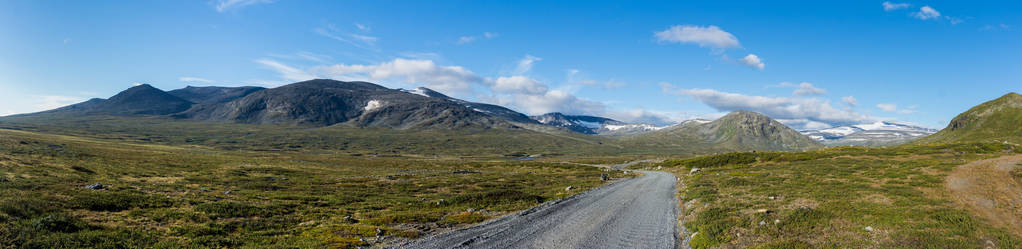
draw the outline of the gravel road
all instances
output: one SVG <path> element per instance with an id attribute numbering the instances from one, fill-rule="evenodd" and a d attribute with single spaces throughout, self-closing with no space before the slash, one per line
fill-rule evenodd
<path id="1" fill-rule="evenodd" d="M 403 245 L 395 248 L 555 248 L 559 249 L 576 248 L 676 248 L 679 230 L 677 223 L 678 205 L 676 197 L 676 177 L 669 173 L 643 171 L 644 176 L 613 183 L 564 199 L 549 202 L 537 207 L 471 227 L 430 237 Z"/>

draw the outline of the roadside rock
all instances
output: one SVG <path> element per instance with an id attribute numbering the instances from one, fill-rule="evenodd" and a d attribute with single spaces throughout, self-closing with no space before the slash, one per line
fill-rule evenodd
<path id="1" fill-rule="evenodd" d="M 699 168 L 693 168 L 690 170 L 690 174 L 694 174 L 699 172 L 702 170 Z"/>
<path id="2" fill-rule="evenodd" d="M 105 188 L 105 186 L 99 183 L 95 183 L 86 186 L 83 188 L 94 190 L 100 190 Z"/>
<path id="3" fill-rule="evenodd" d="M 565 188 L 565 191 L 571 191 L 573 188 L 573 186 L 569 186 Z"/>

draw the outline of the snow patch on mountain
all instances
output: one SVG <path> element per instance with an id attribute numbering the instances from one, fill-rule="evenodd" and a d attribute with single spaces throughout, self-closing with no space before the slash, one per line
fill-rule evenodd
<path id="1" fill-rule="evenodd" d="M 382 106 L 383 106 L 383 102 L 382 102 L 378 100 L 370 100 L 366 105 L 364 108 L 364 109 L 366 112 L 371 111 L 377 109 Z"/>

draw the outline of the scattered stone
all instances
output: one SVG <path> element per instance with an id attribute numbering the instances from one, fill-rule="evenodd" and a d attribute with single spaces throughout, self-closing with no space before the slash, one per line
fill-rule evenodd
<path id="1" fill-rule="evenodd" d="M 48 148 L 53 149 L 61 149 L 64 147 L 60 145 L 50 144 L 52 145 L 48 145 Z"/>
<path id="2" fill-rule="evenodd" d="M 573 188 L 573 186 L 569 186 L 565 188 L 565 191 L 571 191 Z"/>
<path id="3" fill-rule="evenodd" d="M 0 176 L 0 183 L 10 182 L 10 180 L 5 177 Z"/>
<path id="4" fill-rule="evenodd" d="M 869 232 L 873 232 L 874 230 L 874 228 L 870 226 L 866 226 L 868 227 L 865 227 L 865 230 Z"/>
<path id="5" fill-rule="evenodd" d="M 225 190 L 224 195 L 229 195 L 233 192 L 229 191 L 226 191 Z"/>
<path id="6" fill-rule="evenodd" d="M 769 196 L 768 199 L 770 200 L 774 200 L 777 198 L 774 196 Z"/>
<path id="7" fill-rule="evenodd" d="M 476 174 L 483 173 L 479 171 L 461 170 L 456 170 L 451 173 L 456 174 Z"/>
<path id="8" fill-rule="evenodd" d="M 690 174 L 692 174 L 700 172 L 702 170 L 699 168 L 693 168 L 690 170 Z"/>
<path id="9" fill-rule="evenodd" d="M 606 174 L 601 174 L 600 179 L 602 180 L 600 181 L 605 181 L 609 180 L 609 176 Z"/>
<path id="10" fill-rule="evenodd" d="M 305 221 L 307 222 L 303 222 L 298 225 L 300 226 L 314 226 L 318 223 L 315 221 Z"/>
<path id="11" fill-rule="evenodd" d="M 211 192 L 211 190 L 204 188 L 200 189 L 201 192 Z"/>
<path id="12" fill-rule="evenodd" d="M 377 237 L 381 237 L 385 235 L 385 231 L 379 228 L 377 228 L 376 231 L 376 235 Z"/>
<path id="13" fill-rule="evenodd" d="M 774 222 L 776 224 L 780 223 L 781 221 L 779 219 L 775 219 Z"/>
<path id="14" fill-rule="evenodd" d="M 91 184 L 84 187 L 87 189 L 96 190 L 100 190 L 105 188 L 105 186 L 99 183 L 93 183 L 95 184 Z"/>
<path id="15" fill-rule="evenodd" d="M 19 144 L 24 145 L 28 145 L 29 143 L 25 141 L 19 141 Z"/>
<path id="16" fill-rule="evenodd" d="M 471 213 L 476 211 L 477 210 L 473 208 L 469 208 L 468 207 L 467 212 Z"/>
<path id="17" fill-rule="evenodd" d="M 767 209 L 757 209 L 756 212 L 757 213 L 771 214 L 772 212 L 771 210 Z"/>
<path id="18" fill-rule="evenodd" d="M 767 224 L 765 221 L 761 221 L 757 224 L 760 226 L 763 226 Z"/>
<path id="19" fill-rule="evenodd" d="M 439 205 L 437 206 L 445 204 L 446 202 L 444 199 L 439 199 L 436 203 L 436 205 Z"/>
<path id="20" fill-rule="evenodd" d="M 693 238 L 700 232 L 696 232 L 692 234 L 691 237 Z"/>
<path id="21" fill-rule="evenodd" d="M 658 166 L 657 169 L 657 170 L 661 170 L 662 168 L 662 166 Z"/>

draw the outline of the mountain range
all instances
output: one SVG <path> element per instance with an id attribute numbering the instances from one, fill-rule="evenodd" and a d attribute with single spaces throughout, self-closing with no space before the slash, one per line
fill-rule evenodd
<path id="1" fill-rule="evenodd" d="M 253 124 L 296 125 L 302 127 L 326 127 L 379 128 L 399 130 L 454 130 L 465 131 L 508 130 L 582 140 L 594 144 L 611 143 L 642 148 L 654 147 L 685 152 L 700 151 L 805 150 L 828 146 L 850 145 L 883 146 L 905 143 L 914 140 L 918 143 L 937 143 L 967 141 L 993 141 L 1022 142 L 1022 95 L 1011 93 L 973 108 L 956 117 L 945 129 L 938 131 L 908 124 L 887 121 L 814 130 L 796 131 L 764 115 L 746 111 L 735 111 L 715 120 L 690 120 L 674 125 L 662 127 L 646 124 L 632 124 L 604 117 L 558 113 L 529 116 L 501 106 L 457 99 L 427 88 L 405 89 L 392 89 L 367 82 L 352 82 L 318 79 L 294 83 L 274 88 L 250 87 L 187 87 L 166 92 L 146 84 L 134 86 L 106 99 L 95 99 L 47 111 L 16 116 L 32 116 L 45 115 L 61 117 L 96 116 L 104 115 L 130 117 L 142 116 L 206 122 Z M 584 138 L 588 135 L 597 135 L 604 138 Z"/>
<path id="2" fill-rule="evenodd" d="M 831 146 L 859 145 L 860 146 L 882 146 L 902 144 L 937 132 L 937 130 L 913 125 L 886 121 L 879 121 L 874 123 L 841 126 L 817 130 L 804 130 L 799 132 L 826 145 Z"/>

